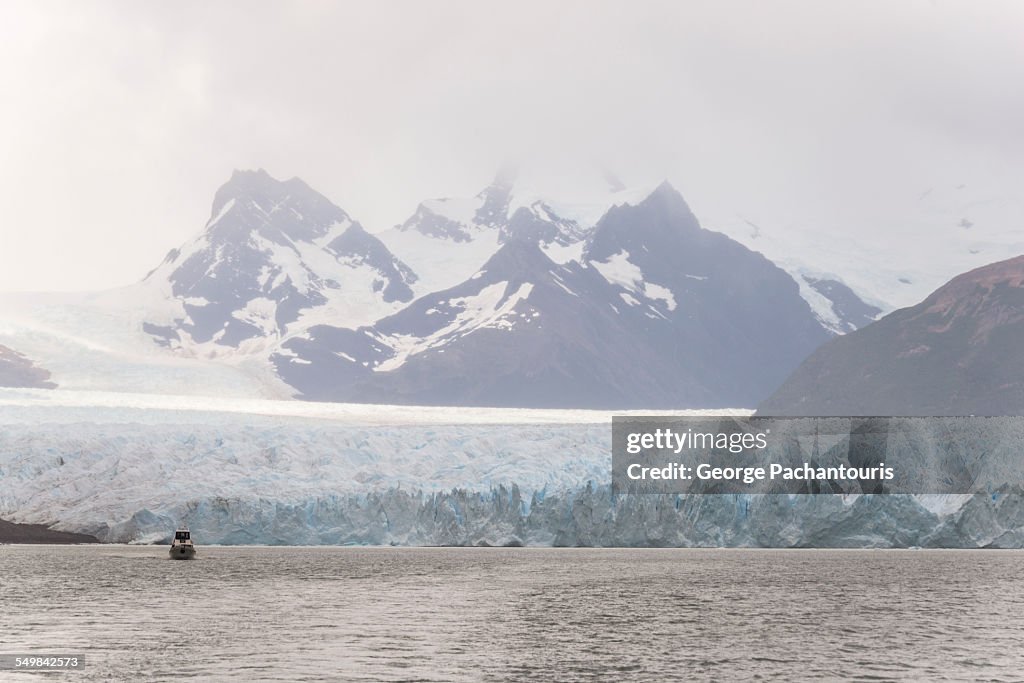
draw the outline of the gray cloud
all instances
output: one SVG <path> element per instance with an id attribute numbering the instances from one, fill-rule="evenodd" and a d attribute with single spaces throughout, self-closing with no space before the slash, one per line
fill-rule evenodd
<path id="1" fill-rule="evenodd" d="M 0 289 L 94 289 L 131 282 L 204 225 L 214 189 L 236 168 L 263 167 L 278 177 L 301 176 L 371 228 L 379 230 L 403 219 L 427 196 L 474 193 L 507 157 L 519 155 L 553 164 L 596 163 L 614 170 L 629 183 L 670 176 L 701 217 L 741 212 L 769 218 L 782 228 L 848 231 L 853 225 L 882 239 L 898 229 L 901 206 L 931 186 L 956 183 L 989 184 L 999 193 L 1024 188 L 1024 40 L 1024 5 L 1013 2 L 587 2 L 222 2 L 218 3 L 6 2 L 0 7 L 0 149 L 3 159 L 0 181 Z"/>

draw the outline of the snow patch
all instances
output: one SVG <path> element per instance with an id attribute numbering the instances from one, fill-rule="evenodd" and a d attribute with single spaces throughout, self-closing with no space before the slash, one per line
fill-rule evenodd
<path id="1" fill-rule="evenodd" d="M 579 295 L 573 291 L 562 282 L 556 277 L 554 280 L 555 284 L 569 294 L 573 296 L 578 297 Z"/>
<path id="2" fill-rule="evenodd" d="M 231 198 L 223 205 L 217 215 L 210 220 L 206 226 L 206 230 L 217 224 L 234 206 L 236 202 L 235 198 Z"/>
<path id="3" fill-rule="evenodd" d="M 669 288 L 651 283 L 645 283 L 643 292 L 646 298 L 654 300 L 659 300 L 664 301 L 669 311 L 674 311 L 676 308 L 676 302 L 673 294 Z"/>
<path id="4" fill-rule="evenodd" d="M 641 268 L 630 261 L 628 251 L 623 250 L 611 256 L 605 261 L 592 261 L 591 263 L 610 284 L 621 286 L 634 294 L 638 294 L 650 300 L 662 300 L 670 312 L 676 309 L 676 300 L 671 290 L 666 287 L 645 281 Z"/>
<path id="5" fill-rule="evenodd" d="M 641 268 L 629 261 L 629 251 L 622 250 L 609 257 L 607 261 L 591 261 L 594 266 L 609 283 L 621 286 L 630 291 L 637 292 L 643 280 L 643 274 Z"/>
<path id="6" fill-rule="evenodd" d="M 412 286 L 416 297 L 450 288 L 474 276 L 499 248 L 497 229 L 477 232 L 470 241 L 457 242 L 429 237 L 415 230 L 401 230 L 393 228 L 376 235 L 395 256 L 411 268 L 419 278 Z"/>
<path id="7" fill-rule="evenodd" d="M 561 245 L 555 242 L 542 244 L 541 248 L 548 257 L 557 264 L 564 265 L 571 262 L 581 262 L 585 243 L 584 239 L 567 245 Z"/>
<path id="8" fill-rule="evenodd" d="M 509 291 L 510 283 L 504 281 L 487 286 L 476 295 L 454 298 L 446 302 L 447 306 L 460 310 L 448 325 L 423 338 L 410 335 L 391 335 L 380 339 L 395 351 L 394 356 L 376 366 L 373 371 L 387 372 L 402 366 L 410 357 L 445 345 L 456 338 L 465 336 L 479 329 L 487 328 L 500 329 L 510 329 L 512 324 L 504 318 L 512 313 L 519 302 L 527 299 L 533 288 L 532 283 L 523 283 L 513 292 Z"/>
<path id="9" fill-rule="evenodd" d="M 275 317 L 277 308 L 276 302 L 270 299 L 260 297 L 249 300 L 243 309 L 237 310 L 231 314 L 234 318 L 258 328 L 263 336 L 273 335 L 276 331 L 277 325 Z"/>

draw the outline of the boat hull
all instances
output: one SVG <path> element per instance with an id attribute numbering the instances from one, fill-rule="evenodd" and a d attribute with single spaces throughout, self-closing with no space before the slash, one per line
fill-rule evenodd
<path id="1" fill-rule="evenodd" d="M 196 552 L 194 547 L 186 546 L 172 546 L 169 551 L 170 558 L 174 560 L 189 560 L 194 559 Z"/>

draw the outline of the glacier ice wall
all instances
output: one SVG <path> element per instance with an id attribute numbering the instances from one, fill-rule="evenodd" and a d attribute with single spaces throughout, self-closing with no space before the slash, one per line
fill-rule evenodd
<path id="1" fill-rule="evenodd" d="M 322 544 L 519 546 L 670 547 L 841 547 L 868 548 L 907 547 L 1024 548 L 1024 489 L 1018 488 L 972 497 L 957 512 L 940 517 L 911 495 L 861 496 L 852 502 L 835 495 L 801 496 L 771 495 L 635 496 L 613 494 L 608 486 L 585 487 L 556 494 L 536 493 L 526 498 L 518 487 L 500 487 L 484 492 L 461 489 L 429 494 L 396 489 L 364 495 L 324 496 L 293 503 L 265 499 L 207 498 L 156 512 L 141 509 L 124 522 L 109 527 L 71 526 L 97 534 L 107 541 L 165 540 L 177 519 L 187 519 L 197 539 L 219 544 Z"/>
<path id="2" fill-rule="evenodd" d="M 610 424 L 505 424 L 361 425 L 274 416 L 170 413 L 154 420 L 151 413 L 124 412 L 117 420 L 83 421 L 88 412 L 74 411 L 47 421 L 31 414 L 0 422 L 0 517 L 20 522 L 55 524 L 58 529 L 88 533 L 111 542 L 164 541 L 178 523 L 188 523 L 202 543 L 458 545 L 870 547 L 1024 547 L 1024 490 L 1017 486 L 972 496 L 617 495 L 610 490 Z"/>

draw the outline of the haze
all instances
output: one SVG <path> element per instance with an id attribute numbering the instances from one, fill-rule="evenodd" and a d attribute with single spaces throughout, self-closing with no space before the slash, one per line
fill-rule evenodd
<path id="1" fill-rule="evenodd" d="M 509 158 L 524 158 L 549 169 L 606 168 L 631 185 L 669 177 L 699 216 L 752 215 L 776 228 L 822 235 L 855 230 L 868 241 L 922 228 L 903 224 L 906 206 L 930 188 L 969 185 L 1018 201 L 1024 182 L 1024 4 L 1012 2 L 586 2 L 145 2 L 5 2 L 0 8 L 0 151 L 0 290 L 92 290 L 136 282 L 172 248 L 202 231 L 215 190 L 235 168 L 265 168 L 280 179 L 298 175 L 374 231 L 403 221 L 425 197 L 475 194 Z"/>

